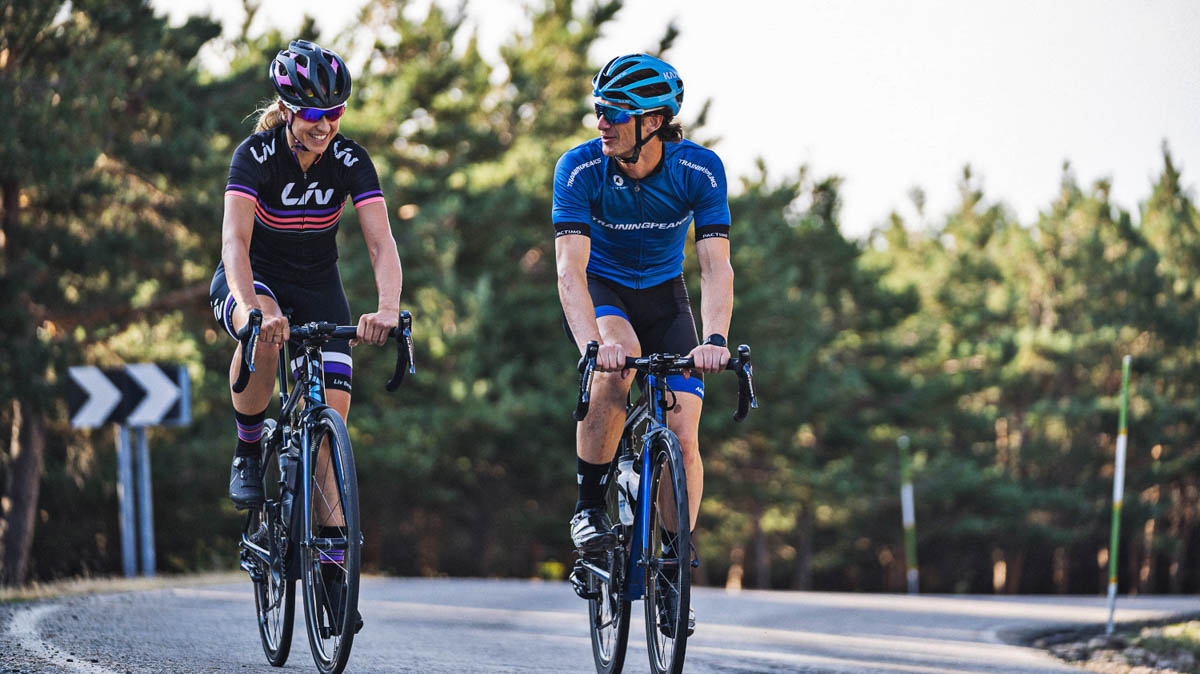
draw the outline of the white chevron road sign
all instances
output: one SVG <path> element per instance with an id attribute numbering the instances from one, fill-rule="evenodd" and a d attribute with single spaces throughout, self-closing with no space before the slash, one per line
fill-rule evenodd
<path id="1" fill-rule="evenodd" d="M 72 381 L 85 392 L 87 396 L 79 407 L 71 406 L 71 426 L 78 428 L 90 428 L 102 425 L 122 399 L 121 392 L 103 373 L 99 368 L 92 366 L 69 367 L 68 373 Z"/>
<path id="2" fill-rule="evenodd" d="M 190 423 L 190 381 L 186 368 L 176 364 L 140 363 L 118 368 L 102 369 L 92 366 L 70 367 L 67 396 L 72 426 L 76 428 L 94 428 L 110 422 L 136 427 L 163 425 L 182 425 Z"/>

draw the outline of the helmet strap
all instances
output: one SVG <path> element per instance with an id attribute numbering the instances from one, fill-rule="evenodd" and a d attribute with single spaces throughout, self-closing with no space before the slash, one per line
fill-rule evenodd
<path id="1" fill-rule="evenodd" d="M 639 158 L 642 147 L 655 137 L 656 134 L 652 134 L 648 137 L 642 138 L 642 123 L 643 116 L 639 115 L 635 120 L 635 145 L 629 157 L 616 157 L 619 161 L 629 164 L 636 164 Z"/>
<path id="2" fill-rule="evenodd" d="M 289 134 L 294 142 L 290 144 L 290 148 L 294 151 L 311 152 L 306 146 L 305 147 L 293 131 L 292 126 L 295 116 L 295 112 L 289 111 L 287 130 Z"/>

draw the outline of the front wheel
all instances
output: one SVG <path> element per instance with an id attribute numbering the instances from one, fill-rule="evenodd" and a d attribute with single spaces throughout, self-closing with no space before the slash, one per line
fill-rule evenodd
<path id="1" fill-rule="evenodd" d="M 593 573 L 588 573 L 588 590 L 596 596 L 588 601 L 590 632 L 594 660 L 598 674 L 619 674 L 622 670 L 628 643 L 631 603 L 624 598 L 626 557 L 624 536 L 622 544 L 607 551 L 605 567 L 609 574 L 607 581 Z M 620 522 L 616 502 L 616 488 L 610 472 L 608 495 L 608 508 L 611 521 Z"/>
<path id="2" fill-rule="evenodd" d="M 262 645 L 268 661 L 272 666 L 283 667 L 288 657 L 292 639 L 295 604 L 294 580 L 287 575 L 288 524 L 280 512 L 282 476 L 277 479 L 268 476 L 277 471 L 270 469 L 274 455 L 266 446 L 274 431 L 275 420 L 266 420 L 264 429 L 262 461 L 266 498 L 262 506 L 252 512 L 249 525 L 252 541 L 269 552 L 269 562 L 257 558 L 259 580 L 254 582 L 254 590 L 257 620 Z"/>
<path id="3" fill-rule="evenodd" d="M 652 451 L 649 498 L 649 535 L 646 541 L 645 586 L 645 623 L 649 658 L 652 670 L 657 674 L 680 674 L 683 669 L 687 638 L 691 631 L 690 612 L 690 521 L 686 481 L 681 450 L 676 435 L 664 430 L 647 451 Z"/>
<path id="4" fill-rule="evenodd" d="M 311 466 L 305 485 L 308 509 L 304 519 L 309 528 L 303 535 L 309 544 L 302 543 L 299 550 L 304 593 L 306 622 L 310 645 L 315 662 L 322 674 L 333 674 L 343 671 L 349 657 L 355 633 L 361 625 L 358 612 L 358 603 L 361 539 L 356 472 L 349 439 L 344 422 L 334 409 L 326 408 L 320 411 L 309 437 Z"/>

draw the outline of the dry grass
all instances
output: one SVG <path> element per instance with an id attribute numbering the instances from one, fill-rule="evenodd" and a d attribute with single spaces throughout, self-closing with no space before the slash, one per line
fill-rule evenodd
<path id="1" fill-rule="evenodd" d="M 245 574 L 240 572 L 224 572 L 184 575 L 161 575 L 153 577 L 137 577 L 133 578 L 113 577 L 96 577 L 67 579 L 45 583 L 35 583 L 20 587 L 0 587 L 0 604 L 38 600 L 58 597 L 158 589 L 172 587 L 208 585 L 237 582 L 245 578 Z"/>

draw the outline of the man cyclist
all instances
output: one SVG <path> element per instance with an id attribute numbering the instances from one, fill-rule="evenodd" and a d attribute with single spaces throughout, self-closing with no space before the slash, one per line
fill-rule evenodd
<path id="1" fill-rule="evenodd" d="M 683 99 L 683 83 L 673 66 L 645 53 L 615 57 L 594 76 L 592 92 L 600 137 L 571 149 L 560 158 L 555 171 L 553 210 L 559 293 L 568 334 L 582 353 L 590 340 L 599 342 L 590 412 L 577 428 L 578 501 L 570 527 L 572 540 L 582 556 L 592 556 L 616 542 L 605 509 L 605 479 L 623 428 L 625 403 L 632 380 L 623 369 L 626 357 L 658 352 L 685 354 L 695 359 L 697 373 L 720 371 L 731 357 L 725 345 L 734 298 L 728 234 L 731 223 L 723 164 L 714 152 L 683 138 L 682 126 L 674 120 Z M 702 376 L 668 376 L 668 384 L 677 394 L 677 405 L 668 413 L 668 425 L 680 440 L 687 477 L 691 526 L 695 525 L 704 486 L 697 432 L 704 392 Z M 686 235 L 693 220 L 701 280 L 701 313 L 704 341 L 699 343 L 682 272 Z"/>
<path id="2" fill-rule="evenodd" d="M 352 198 L 369 252 L 378 291 L 377 311 L 361 315 L 356 326 L 359 340 L 376 345 L 386 343 L 390 329 L 398 325 L 402 270 L 376 171 L 366 150 L 337 132 L 352 88 L 351 74 L 339 55 L 310 41 L 294 40 L 269 63 L 268 77 L 278 97 L 260 110 L 256 132 L 244 140 L 233 154 L 225 193 L 221 259 L 210 286 L 210 301 L 214 316 L 223 329 L 235 338 L 248 321 L 251 310 L 262 311 L 262 320 L 254 370 L 244 391 L 232 395 L 238 437 L 230 474 L 229 495 L 238 510 L 256 507 L 264 501 L 259 442 L 263 432 L 265 412 L 273 392 L 278 356 L 291 335 L 281 307 L 291 310 L 292 322 L 322 321 L 348 325 L 351 315 L 337 265 L 336 235 L 347 195 Z M 351 343 L 335 339 L 322 348 L 328 404 L 345 419 L 350 405 L 352 373 Z M 333 527 L 342 523 L 340 508 L 325 508 L 319 524 Z M 239 344 L 230 367 L 230 382 L 236 381 L 242 356 Z M 332 480 L 327 451 L 322 453 L 318 473 Z"/>

